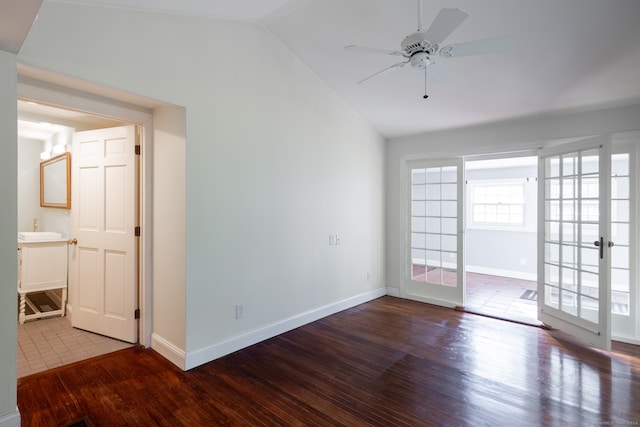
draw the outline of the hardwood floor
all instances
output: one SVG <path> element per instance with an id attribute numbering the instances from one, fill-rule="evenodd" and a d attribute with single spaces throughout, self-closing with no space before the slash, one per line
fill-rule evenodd
<path id="1" fill-rule="evenodd" d="M 640 419 L 640 353 L 636 346 L 616 344 L 612 353 L 587 348 L 563 334 L 391 297 L 383 297 L 284 334 L 183 373 L 150 349 L 133 348 L 18 379 L 18 401 L 23 427 L 60 426 L 85 416 L 96 426 L 139 426 L 296 425 L 334 426 L 338 425 L 533 426 L 639 425 Z"/>

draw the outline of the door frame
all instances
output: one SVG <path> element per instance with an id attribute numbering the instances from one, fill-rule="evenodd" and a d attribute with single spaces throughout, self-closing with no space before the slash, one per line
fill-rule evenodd
<path id="1" fill-rule="evenodd" d="M 153 125 L 152 102 L 143 98 L 117 92 L 76 81 L 75 79 L 59 78 L 48 74 L 34 78 L 30 76 L 35 71 L 25 67 L 19 67 L 17 94 L 18 98 L 47 104 L 120 120 L 138 126 L 140 130 L 141 153 L 139 175 L 139 224 L 143 231 L 140 238 L 138 259 L 139 267 L 138 273 L 139 277 L 138 286 L 140 315 L 138 341 L 142 346 L 151 347 L 152 322 L 153 314 L 151 281 L 152 273 L 152 205 Z M 68 87 L 72 85 L 76 87 L 82 87 L 82 91 Z M 108 96 L 102 96 L 105 90 Z"/>
<path id="2" fill-rule="evenodd" d="M 469 199 L 469 187 L 468 183 L 469 179 L 467 175 L 467 163 L 477 161 L 486 161 L 527 157 L 538 159 L 538 149 L 532 149 L 530 150 L 518 150 L 506 152 L 501 152 L 485 154 L 473 154 L 463 156 L 465 173 L 465 179 L 463 207 L 465 214 L 465 220 L 468 220 L 470 214 L 469 211 L 470 207 L 468 203 Z M 538 214 L 538 193 L 532 194 L 531 201 L 536 205 L 532 207 L 535 212 L 535 219 L 533 222 L 533 232 L 535 235 L 536 246 L 534 251 L 536 255 L 535 263 L 533 264 L 536 268 L 535 277 L 537 283 L 537 257 L 538 253 L 537 242 L 539 233 L 537 216 Z M 468 251 L 466 251 L 466 245 L 468 236 L 467 227 L 468 223 L 465 223 L 465 251 L 466 255 L 465 260 L 468 264 Z M 537 312 L 530 318 L 531 322 L 537 322 Z M 536 187 L 538 180 L 537 174 L 538 170 L 537 163 L 535 167 L 536 173 Z M 467 271 L 467 265 L 465 265 L 465 274 Z M 472 312 L 474 307 L 469 307 Z M 506 320 L 510 316 L 505 316 Z M 467 287 L 464 291 L 467 292 Z M 519 318 L 512 320 L 519 320 Z"/>
<path id="3" fill-rule="evenodd" d="M 407 283 L 405 264 L 409 256 L 407 231 L 409 222 L 409 213 L 408 204 L 409 196 L 408 172 L 410 162 L 418 160 L 435 160 L 445 158 L 461 157 L 467 160 L 480 160 L 492 158 L 518 157 L 532 155 L 537 157 L 540 149 L 573 142 L 597 135 L 610 139 L 611 151 L 615 153 L 615 145 L 628 136 L 630 144 L 637 144 L 640 139 L 640 130 L 618 130 L 593 134 L 550 137 L 517 145 L 511 150 L 501 146 L 484 146 L 477 148 L 452 144 L 447 150 L 437 149 L 427 152 L 405 155 L 399 158 L 399 166 L 396 172 L 398 176 L 396 190 L 398 194 L 398 214 L 394 213 L 389 225 L 397 228 L 399 237 L 390 240 L 390 250 L 397 251 L 399 258 L 391 257 L 391 262 L 400 267 L 395 275 L 399 287 L 388 287 L 387 291 L 389 295 L 407 299 L 413 299 L 406 295 Z M 632 261 L 638 259 L 640 240 L 640 201 L 638 185 L 633 181 L 636 186 L 631 189 L 635 201 L 631 207 L 632 227 L 630 237 L 635 247 L 630 256 Z M 640 268 L 636 268 L 631 278 L 634 297 L 635 307 L 639 310 L 636 314 L 640 319 Z M 632 337 L 616 335 L 612 329 L 612 340 L 640 345 L 639 332 L 640 326 L 635 326 Z M 638 174 L 640 165 L 640 147 L 636 147 L 635 154 L 630 157 L 631 166 Z"/>

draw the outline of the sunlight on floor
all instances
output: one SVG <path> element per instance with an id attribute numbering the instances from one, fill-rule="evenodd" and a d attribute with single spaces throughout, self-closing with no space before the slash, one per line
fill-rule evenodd
<path id="1" fill-rule="evenodd" d="M 494 316 L 520 321 L 537 322 L 537 305 L 534 295 L 533 299 L 524 298 L 526 290 L 536 291 L 537 287 L 536 281 L 532 281 L 487 275 L 467 272 L 466 284 L 467 294 L 464 308 Z"/>

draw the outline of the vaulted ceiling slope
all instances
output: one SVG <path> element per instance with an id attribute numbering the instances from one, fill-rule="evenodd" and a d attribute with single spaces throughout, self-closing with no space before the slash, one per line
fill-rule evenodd
<path id="1" fill-rule="evenodd" d="M 42 1 L 43 0 L 9 0 L 3 1 L 0 5 L 0 50 L 16 54 L 22 45 L 36 16 Z"/>
<path id="2" fill-rule="evenodd" d="M 408 65 L 361 84 L 356 83 L 369 75 L 405 59 L 389 55 L 345 51 L 344 46 L 354 44 L 396 50 L 405 36 L 417 30 L 417 0 L 180 0 L 44 0 L 171 13 L 206 15 L 213 18 L 253 21 L 268 28 L 340 96 L 388 138 L 522 117 L 570 109 L 583 109 L 640 102 L 640 24 L 640 0 L 487 0 L 422 0 L 422 25 L 427 28 L 442 8 L 461 8 L 470 15 L 442 44 L 513 35 L 517 45 L 509 53 L 444 59 L 436 55 L 437 66 L 446 78 L 438 85 L 427 83 L 428 98 L 424 99 L 424 74 Z"/>

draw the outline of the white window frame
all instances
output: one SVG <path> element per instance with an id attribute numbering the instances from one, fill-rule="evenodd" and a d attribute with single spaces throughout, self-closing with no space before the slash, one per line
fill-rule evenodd
<path id="1" fill-rule="evenodd" d="M 468 180 L 466 185 L 467 195 L 466 200 L 468 208 L 467 221 L 467 229 L 473 229 L 511 231 L 521 231 L 535 232 L 537 219 L 536 208 L 537 183 L 535 177 L 527 178 L 514 178 L 478 180 Z M 523 221 L 521 224 L 501 223 L 489 223 L 475 222 L 473 212 L 475 201 L 474 199 L 475 189 L 484 186 L 502 186 L 523 185 Z"/>

